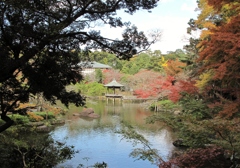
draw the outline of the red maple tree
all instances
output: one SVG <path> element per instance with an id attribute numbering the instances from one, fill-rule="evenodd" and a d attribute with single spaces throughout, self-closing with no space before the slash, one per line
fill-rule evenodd
<path id="1" fill-rule="evenodd" d="M 169 76 L 163 77 L 165 76 L 160 76 L 151 81 L 146 81 L 148 82 L 144 84 L 147 85 L 147 86 L 139 88 L 134 91 L 134 94 L 138 96 L 139 97 L 144 98 L 153 97 L 158 98 L 162 98 L 166 97 L 174 102 L 177 102 L 181 97 L 181 92 L 187 92 L 191 94 L 195 93 L 197 90 L 195 86 L 194 87 L 194 82 L 181 80 L 177 81 L 176 80 L 173 76 Z"/>
<path id="2" fill-rule="evenodd" d="M 211 36 L 210 40 L 203 41 L 202 46 L 206 47 L 200 52 L 200 56 L 199 61 L 205 62 L 204 63 L 200 72 L 206 71 L 210 69 L 213 70 L 214 74 L 211 81 L 212 87 L 206 87 L 205 90 L 208 93 L 214 93 L 216 99 L 223 104 L 223 110 L 219 113 L 229 117 L 234 115 L 234 113 L 238 112 L 240 108 L 240 63 L 240 28 L 239 30 L 240 24 L 240 15 L 236 15 L 238 16 L 233 17 L 230 21 L 224 24 L 217 29 L 212 31 L 213 33 Z M 229 108 L 230 106 L 235 107 L 235 109 Z M 234 105 L 238 104 L 238 106 Z"/>

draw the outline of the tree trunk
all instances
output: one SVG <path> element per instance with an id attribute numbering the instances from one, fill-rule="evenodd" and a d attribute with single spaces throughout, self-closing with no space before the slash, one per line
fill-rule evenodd
<path id="1" fill-rule="evenodd" d="M 1 115 L 1 119 L 5 121 L 5 124 L 4 124 L 0 126 L 0 133 L 4 131 L 8 128 L 13 125 L 14 121 L 5 114 L 7 113 L 2 113 Z"/>

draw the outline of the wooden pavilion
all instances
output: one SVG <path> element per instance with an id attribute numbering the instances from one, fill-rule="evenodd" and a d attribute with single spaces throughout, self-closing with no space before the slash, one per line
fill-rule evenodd
<path id="1" fill-rule="evenodd" d="M 121 100 L 122 100 L 123 96 L 115 93 L 115 90 L 116 88 L 119 89 L 125 86 L 119 83 L 118 83 L 114 78 L 111 82 L 103 86 L 107 87 L 107 89 L 108 89 L 112 88 L 114 92 L 113 94 L 107 94 L 109 93 L 105 94 L 105 95 L 107 99 L 107 103 L 108 103 L 108 99 L 111 98 L 112 98 L 114 103 L 115 103 L 115 98 L 117 98 Z"/>

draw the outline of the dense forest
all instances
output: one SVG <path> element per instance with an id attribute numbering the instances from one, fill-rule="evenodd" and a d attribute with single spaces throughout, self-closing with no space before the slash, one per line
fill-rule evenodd
<path id="1" fill-rule="evenodd" d="M 125 85 L 124 91 L 132 94 L 140 98 L 154 98 L 158 100 L 157 105 L 163 109 L 167 107 L 170 111 L 163 115 L 155 114 L 148 118 L 147 122 L 152 123 L 161 121 L 177 133 L 179 145 L 186 147 L 186 151 L 166 162 L 161 159 L 160 168 L 177 167 L 194 167 L 198 168 L 225 167 L 237 168 L 240 164 L 240 67 L 240 27 L 240 0 L 197 0 L 200 13 L 196 20 L 190 19 L 189 27 L 186 31 L 190 34 L 196 31 L 201 32 L 200 37 L 189 39 L 189 44 L 180 49 L 163 54 L 158 50 L 154 51 L 148 50 L 149 46 L 159 38 L 159 34 L 152 34 L 153 40 L 149 41 L 143 32 L 139 32 L 136 27 L 127 22 L 124 22 L 116 16 L 116 11 L 122 9 L 127 13 L 131 14 L 140 9 L 150 10 L 157 5 L 157 1 L 153 0 L 134 1 L 75 1 L 67 0 L 60 2 L 56 0 L 46 1 L 0 1 L 0 10 L 2 14 L 0 18 L 0 105 L 2 122 L 0 128 L 2 142 L 0 156 L 6 168 L 18 163 L 18 167 L 51 167 L 63 160 L 71 157 L 74 152 L 72 148 L 58 142 L 53 142 L 52 138 L 42 136 L 46 141 L 22 139 L 21 134 L 25 134 L 27 129 L 21 125 L 27 120 L 22 116 L 29 115 L 23 109 L 32 97 L 40 97 L 54 105 L 58 99 L 67 106 L 72 102 L 77 106 L 85 106 L 85 95 L 90 96 L 102 95 L 106 91 L 103 85 L 114 79 Z M 94 30 L 86 31 L 80 31 L 91 27 L 98 20 L 113 27 L 126 27 L 121 40 L 113 40 L 101 36 L 100 32 Z M 84 77 L 79 72 L 78 62 L 87 60 L 95 61 L 112 66 L 112 70 L 98 71 L 93 75 Z M 72 85 L 76 86 L 80 92 L 66 89 Z M 21 116 L 17 118 L 9 116 L 9 112 Z M 171 109 L 179 109 L 178 114 L 172 113 Z M 31 116 L 33 120 L 43 120 L 36 116 Z M 36 137 L 34 131 L 29 130 L 31 136 Z"/>

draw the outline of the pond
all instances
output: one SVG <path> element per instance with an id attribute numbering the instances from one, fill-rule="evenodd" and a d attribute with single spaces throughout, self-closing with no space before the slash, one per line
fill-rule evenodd
<path id="1" fill-rule="evenodd" d="M 169 157 L 174 149 L 172 142 L 172 133 L 158 124 L 145 124 L 145 118 L 153 113 L 143 108 L 142 104 L 127 103 L 111 105 L 113 104 L 107 104 L 104 101 L 95 103 L 88 104 L 88 106 L 94 109 L 95 113 L 99 114 L 101 118 L 95 119 L 84 119 L 71 114 L 81 112 L 82 108 L 80 107 L 70 107 L 69 113 L 66 116 L 66 124 L 55 128 L 51 133 L 54 139 L 63 142 L 63 141 L 70 145 L 74 146 L 78 151 L 71 160 L 68 160 L 63 163 L 58 165 L 57 168 L 77 168 L 79 164 L 83 164 L 86 167 L 93 165 L 98 162 L 99 163 L 106 162 L 109 168 L 157 168 L 158 166 L 147 160 L 139 160 L 128 156 L 134 148 L 141 148 L 142 144 L 135 146 L 130 142 L 123 138 L 121 134 L 116 133 L 116 130 L 120 130 L 122 126 L 122 122 L 130 124 L 134 127 L 136 131 L 145 137 L 151 144 L 153 148 L 158 150 L 160 155 L 164 160 L 168 160 Z"/>

